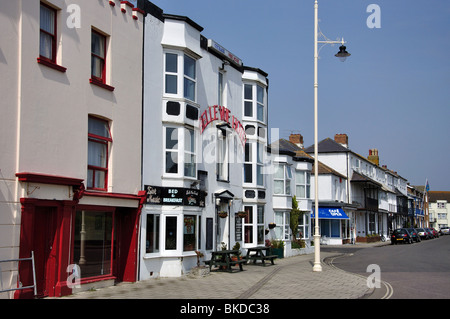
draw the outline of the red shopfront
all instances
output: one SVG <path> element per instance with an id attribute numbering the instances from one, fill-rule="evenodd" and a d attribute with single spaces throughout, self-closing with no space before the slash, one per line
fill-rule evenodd
<path id="1" fill-rule="evenodd" d="M 35 174 L 22 173 L 18 175 L 19 181 L 58 185 L 70 187 L 74 190 L 72 200 L 53 200 L 33 198 L 21 198 L 21 222 L 19 258 L 27 258 L 34 251 L 37 292 L 37 297 L 60 297 L 71 293 L 68 269 L 69 265 L 79 265 L 77 276 L 80 280 L 81 285 L 100 281 L 131 282 L 136 281 L 137 271 L 137 249 L 139 224 L 139 217 L 146 192 L 141 192 L 137 195 L 94 192 L 85 191 L 81 180 L 63 177 L 52 177 Z M 31 263 L 22 261 L 19 265 L 19 279 L 23 286 L 32 285 L 33 279 Z M 14 298 L 33 298 L 33 289 L 16 291 Z M 111 206 L 116 201 L 121 201 L 121 206 Z M 93 205 L 92 202 L 103 203 Z M 92 204 L 82 204 L 88 201 Z"/>

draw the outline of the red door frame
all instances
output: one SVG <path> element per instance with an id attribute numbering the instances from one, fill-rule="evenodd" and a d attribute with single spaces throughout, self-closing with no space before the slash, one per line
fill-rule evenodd
<path id="1" fill-rule="evenodd" d="M 47 272 L 47 289 L 49 297 L 59 297 L 71 294 L 73 290 L 67 286 L 67 268 L 73 256 L 73 238 L 72 234 L 76 209 L 81 198 L 86 195 L 110 198 L 131 199 L 138 200 L 138 208 L 128 208 L 122 212 L 128 215 L 127 222 L 119 227 L 120 231 L 117 235 L 118 241 L 118 255 L 116 259 L 117 274 L 120 281 L 133 282 L 137 280 L 138 241 L 140 214 L 147 195 L 145 191 L 140 191 L 137 195 L 106 193 L 89 193 L 85 191 L 81 180 L 63 177 L 28 173 L 16 173 L 20 182 L 38 182 L 48 184 L 67 185 L 79 187 L 79 191 L 75 192 L 73 200 L 60 201 L 56 200 L 47 200 L 31 198 L 21 198 L 21 216 L 20 237 L 19 258 L 28 258 L 40 243 L 35 243 L 35 228 L 37 224 L 35 216 L 36 207 L 51 207 L 54 211 L 52 219 L 55 226 L 51 228 L 53 233 L 53 242 L 51 253 L 53 260 L 47 269 L 52 270 Z M 21 281 L 24 285 L 33 282 L 32 268 L 29 262 L 19 263 L 18 271 Z M 34 292 L 31 288 L 15 291 L 14 299 L 34 298 Z M 117 224 L 123 219 L 121 218 Z"/>
<path id="2" fill-rule="evenodd" d="M 20 241 L 19 258 L 26 258 L 30 257 L 32 251 L 40 248 L 45 247 L 45 243 L 37 241 L 35 229 L 42 226 L 43 221 L 36 218 L 36 210 L 45 207 L 55 210 L 49 217 L 54 226 L 47 230 L 54 232 L 47 235 L 52 238 L 52 247 L 50 253 L 43 262 L 47 265 L 44 269 L 38 269 L 37 273 L 46 273 L 46 288 L 38 287 L 38 291 L 46 291 L 45 295 L 50 297 L 66 295 L 71 293 L 71 289 L 67 287 L 66 281 L 67 277 L 66 269 L 67 269 L 69 257 L 70 233 L 71 217 L 75 201 L 42 200 L 30 198 L 21 198 L 21 226 Z M 31 263 L 19 263 L 19 274 L 21 282 L 25 285 L 32 285 L 33 281 Z M 34 298 L 34 294 L 33 289 L 17 290 L 14 295 L 14 299 L 23 299 Z"/>

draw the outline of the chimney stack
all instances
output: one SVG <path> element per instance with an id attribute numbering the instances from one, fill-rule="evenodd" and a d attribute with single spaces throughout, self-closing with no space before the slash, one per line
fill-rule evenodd
<path id="1" fill-rule="evenodd" d="M 379 166 L 379 160 L 378 149 L 370 149 L 369 152 L 369 156 L 367 157 L 369 161 L 370 161 L 378 166 Z"/>
<path id="2" fill-rule="evenodd" d="M 303 149 L 304 145 L 303 146 L 304 141 L 303 140 L 303 136 L 300 134 L 290 134 L 289 139 L 290 142 L 294 144 Z"/>
<path id="3" fill-rule="evenodd" d="M 336 142 L 347 148 L 348 148 L 348 138 L 347 134 L 335 134 L 334 138 L 335 142 Z"/>

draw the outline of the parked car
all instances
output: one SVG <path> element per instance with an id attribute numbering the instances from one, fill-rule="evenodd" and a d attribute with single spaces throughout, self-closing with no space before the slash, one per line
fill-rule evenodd
<path id="1" fill-rule="evenodd" d="M 439 237 L 439 233 L 433 228 L 428 228 L 432 234 L 433 236 L 433 238 L 437 238 Z"/>
<path id="2" fill-rule="evenodd" d="M 450 231 L 450 228 L 448 227 L 444 227 L 440 228 L 440 231 L 442 235 L 449 235 Z"/>
<path id="3" fill-rule="evenodd" d="M 411 236 L 413 240 L 413 241 L 418 242 L 422 241 L 421 240 L 420 236 L 418 232 L 415 228 L 407 228 L 407 229 Z"/>
<path id="4" fill-rule="evenodd" d="M 427 231 L 423 228 L 417 228 L 417 230 L 421 239 L 430 239 L 430 235 L 428 231 Z"/>
<path id="5" fill-rule="evenodd" d="M 433 232 L 428 228 L 424 228 L 424 229 L 427 233 L 429 239 L 433 239 L 435 238 Z"/>
<path id="6" fill-rule="evenodd" d="M 411 244 L 413 243 L 413 239 L 411 235 L 408 230 L 409 229 L 403 228 L 399 228 L 401 229 L 396 229 L 392 232 L 391 237 L 391 244 L 396 244 L 400 242 L 405 243 L 405 242 Z"/>

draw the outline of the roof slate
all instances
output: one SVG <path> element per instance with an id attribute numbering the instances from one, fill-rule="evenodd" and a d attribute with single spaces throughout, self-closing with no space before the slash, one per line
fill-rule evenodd
<path id="1" fill-rule="evenodd" d="M 343 146 L 332 139 L 330 138 L 326 138 L 318 143 L 318 151 L 321 153 L 325 153 L 346 152 L 351 152 L 351 150 L 350 149 Z M 314 144 L 303 150 L 307 153 L 314 153 Z"/>
<path id="2" fill-rule="evenodd" d="M 438 200 L 447 200 L 447 202 L 450 202 L 450 191 L 430 191 L 428 192 L 429 196 L 429 201 L 431 202 L 435 202 Z"/>

